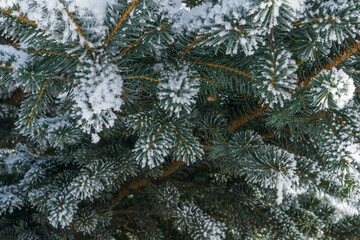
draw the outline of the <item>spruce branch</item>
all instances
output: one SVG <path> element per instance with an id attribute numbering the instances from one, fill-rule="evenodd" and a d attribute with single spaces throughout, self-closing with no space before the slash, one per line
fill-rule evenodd
<path id="1" fill-rule="evenodd" d="M 293 154 L 299 157 L 305 157 L 304 155 L 294 150 L 289 148 L 290 147 L 284 146 L 279 146 L 281 145 L 271 143 L 271 145 L 272 145 L 285 151 Z"/>
<path id="2" fill-rule="evenodd" d="M 322 21 L 320 22 L 326 21 L 333 22 L 337 23 L 338 22 L 334 19 L 330 17 L 327 18 L 323 17 L 320 17 L 316 18 L 312 18 L 307 21 L 298 21 L 291 24 L 296 27 L 304 24 L 308 22 L 315 22 L 315 21 L 319 22 Z M 340 21 L 342 22 L 343 20 L 341 19 Z"/>
<path id="3" fill-rule="evenodd" d="M 201 65 L 206 65 L 212 67 L 223 69 L 233 72 L 237 73 L 246 77 L 250 79 L 254 79 L 253 77 L 248 74 L 241 71 L 240 70 L 221 65 L 212 63 L 211 63 L 196 61 L 191 62 L 194 64 Z"/>
<path id="4" fill-rule="evenodd" d="M 135 0 L 131 2 L 128 7 L 118 21 L 116 25 L 110 33 L 108 37 L 107 37 L 105 41 L 105 45 L 109 45 L 108 44 L 112 39 L 118 30 L 126 19 L 127 17 L 131 12 L 134 8 L 135 6 L 139 1 L 140 0 Z"/>
<path id="5" fill-rule="evenodd" d="M 92 52 L 92 50 L 89 44 L 88 43 L 87 37 L 85 35 L 80 27 L 80 26 L 76 21 L 76 20 L 71 12 L 69 12 L 69 11 L 65 6 L 63 2 L 62 4 L 64 5 L 64 9 L 68 16 L 76 27 L 76 32 L 79 32 L 79 35 L 83 38 L 85 47 L 87 48 L 89 52 Z"/>
<path id="6" fill-rule="evenodd" d="M 339 55 L 335 57 L 331 58 L 331 59 L 329 63 L 325 64 L 320 68 L 315 70 L 311 75 L 307 76 L 303 82 L 303 86 L 306 87 L 310 85 L 311 81 L 315 78 L 324 70 L 330 70 L 332 69 L 353 55 L 360 49 L 360 42 L 355 42 L 349 46 L 349 49 L 341 51 Z M 300 78 L 298 82 L 299 88 L 301 83 Z"/>
<path id="7" fill-rule="evenodd" d="M 184 138 L 176 127 L 173 127 L 173 128 L 178 136 L 179 136 L 181 140 L 186 146 L 189 151 L 191 151 L 190 147 L 188 143 Z"/>
<path id="8" fill-rule="evenodd" d="M 254 119 L 261 115 L 265 112 L 269 110 L 270 108 L 268 104 L 266 104 L 255 110 L 245 115 L 241 116 L 240 116 L 236 119 L 232 121 L 228 124 L 230 133 L 234 131 L 241 126 Z"/>
<path id="9" fill-rule="evenodd" d="M 129 45 L 125 50 L 121 52 L 119 56 L 122 57 L 124 55 L 135 46 L 143 40 L 143 38 L 139 38 L 139 39 L 132 42 L 133 43 Z"/>
<path id="10" fill-rule="evenodd" d="M 43 49 L 45 50 L 39 50 L 33 49 L 32 51 L 37 54 L 43 54 L 54 55 L 64 57 L 71 58 L 76 60 L 80 58 L 77 56 L 73 56 L 67 53 L 61 53 L 47 50 Z"/>
<path id="11" fill-rule="evenodd" d="M 36 112 L 37 106 L 38 108 L 38 103 L 40 100 L 44 92 L 45 88 L 47 84 L 47 81 L 44 81 L 44 83 L 37 98 L 31 114 L 29 120 L 28 119 L 27 125 L 30 125 Z"/>
<path id="12" fill-rule="evenodd" d="M 138 39 L 134 41 L 125 49 L 120 53 L 119 57 L 122 57 L 124 55 L 137 45 L 145 38 L 145 35 L 143 36 Z M 166 26 L 166 24 L 160 24 L 160 25 L 154 28 L 150 29 L 144 32 L 148 33 L 156 30 L 160 28 L 162 28 Z M 114 61 L 112 63 L 116 64 L 120 61 L 118 60 Z M 149 61 L 148 57 L 144 54 L 147 60 L 151 63 L 151 61 Z"/>
<path id="13" fill-rule="evenodd" d="M 243 202 L 245 206 L 249 207 L 250 209 L 260 215 L 267 221 L 277 228 L 281 230 L 282 230 L 281 226 L 280 226 L 276 223 L 262 211 L 258 208 L 257 208 L 255 203 L 248 198 L 246 200 L 250 202 L 252 204 L 246 203 L 248 202 Z M 169 182 L 174 183 L 180 185 L 184 185 L 189 186 L 196 189 L 203 189 L 206 191 L 214 193 L 208 186 L 205 186 L 191 182 L 187 182 L 176 180 L 172 180 Z M 240 200 L 244 200 L 245 199 L 240 199 L 235 196 L 234 194 L 229 192 L 225 192 L 219 189 L 216 189 L 215 193 L 227 196 L 229 198 L 233 199 L 232 202 L 236 202 Z M 229 219 L 225 219 L 226 222 Z"/>
<path id="14" fill-rule="evenodd" d="M 185 162 L 181 161 L 177 161 L 173 162 L 164 168 L 162 175 L 157 178 L 157 179 L 145 177 L 141 178 L 137 178 L 130 182 L 123 188 L 118 191 L 112 199 L 111 201 L 115 204 L 119 201 L 126 196 L 130 195 L 132 192 L 138 189 L 148 186 L 152 181 L 157 180 L 161 180 L 169 176 L 178 170 L 183 166 L 185 165 Z"/>
<path id="15" fill-rule="evenodd" d="M 9 10 L 3 9 L 0 8 L 0 13 L 4 13 L 3 14 L 19 20 L 37 28 L 38 26 L 38 24 L 34 23 L 36 22 L 30 20 L 26 17 L 19 15 L 21 16 L 16 16 L 12 15 L 13 11 Z"/>
<path id="16" fill-rule="evenodd" d="M 148 147 L 146 151 L 147 154 L 148 152 L 152 147 L 152 146 L 154 143 L 157 137 L 161 131 L 162 131 L 165 124 L 163 123 L 160 127 L 158 131 L 154 134 L 154 139 L 151 141 L 150 142 Z"/>
<path id="17" fill-rule="evenodd" d="M 202 40 L 208 36 L 209 36 L 209 34 L 205 34 L 207 35 L 204 35 L 194 39 L 190 45 L 184 50 L 181 56 L 184 57 L 188 54 L 190 50 L 194 47 Z"/>
<path id="18" fill-rule="evenodd" d="M 145 76 L 133 75 L 129 76 L 132 78 L 135 78 L 144 79 L 160 83 L 163 82 L 157 79 Z"/>

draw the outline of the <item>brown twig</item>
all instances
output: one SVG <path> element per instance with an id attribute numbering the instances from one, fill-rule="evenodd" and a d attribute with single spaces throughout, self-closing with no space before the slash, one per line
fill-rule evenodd
<path id="1" fill-rule="evenodd" d="M 27 125 L 31 125 L 30 124 L 32 121 L 36 111 L 38 104 L 38 103 L 40 100 L 44 92 L 44 90 L 47 84 L 47 81 L 45 81 L 36 100 L 35 105 L 32 112 L 30 116 L 30 118 L 27 123 Z"/>
<path id="2" fill-rule="evenodd" d="M 329 63 L 328 63 L 324 65 L 320 68 L 316 70 L 315 71 L 314 73 L 306 77 L 305 81 L 303 82 L 303 86 L 306 87 L 310 85 L 311 81 L 315 78 L 324 70 L 330 70 L 337 66 L 337 65 L 341 63 L 348 58 L 355 54 L 360 48 L 360 43 L 354 43 L 350 45 L 349 49 L 341 51 L 341 53 L 337 56 L 332 58 Z M 301 81 L 298 81 L 299 84 L 301 84 Z"/>
<path id="3" fill-rule="evenodd" d="M 194 63 L 192 64 L 205 65 L 213 67 L 227 70 L 233 72 L 237 73 L 251 79 L 253 79 L 253 77 L 248 74 L 236 69 L 221 65 L 217 64 L 210 63 L 204 62 L 195 61 L 191 63 Z"/>
<path id="4" fill-rule="evenodd" d="M 143 76 L 136 75 L 132 75 L 129 77 L 134 78 L 145 79 L 160 83 L 163 82 L 159 80 L 154 78 Z"/>
<path id="5" fill-rule="evenodd" d="M 196 38 L 192 41 L 192 42 L 183 52 L 181 56 L 184 57 L 188 54 L 188 52 L 202 40 L 208 36 L 210 34 L 207 34 L 200 37 Z"/>
<path id="6" fill-rule="evenodd" d="M 64 5 L 64 9 L 68 16 L 74 24 L 76 27 L 76 32 L 79 32 L 79 34 L 84 40 L 84 44 L 86 48 L 87 48 L 89 52 L 92 52 L 92 50 L 89 44 L 88 43 L 87 39 L 85 35 L 79 25 L 76 21 L 76 20 L 73 16 L 73 14 L 69 12 L 67 8 Z"/>
<path id="7" fill-rule="evenodd" d="M 268 104 L 266 104 L 261 107 L 257 109 L 256 109 L 250 113 L 242 116 L 240 116 L 236 119 L 232 121 L 228 124 L 230 133 L 234 131 L 241 126 L 245 124 L 251 120 L 254 119 L 259 116 L 263 113 L 269 110 L 270 108 Z"/>
<path id="8" fill-rule="evenodd" d="M 155 179 L 147 177 L 142 177 L 144 178 L 137 178 L 127 184 L 127 186 L 121 189 L 117 192 L 112 200 L 113 203 L 116 203 L 126 196 L 130 194 L 131 194 L 131 192 L 144 187 L 148 186 L 151 182 L 155 180 Z M 164 169 L 162 175 L 157 178 L 159 180 L 163 179 L 169 176 L 175 172 L 179 169 L 186 164 L 182 161 L 180 160 L 172 163 L 166 167 Z"/>
<path id="9" fill-rule="evenodd" d="M 0 12 L 6 15 L 10 16 L 14 18 L 16 18 L 21 21 L 25 22 L 35 27 L 38 27 L 38 23 L 37 25 L 34 21 L 30 21 L 27 17 L 21 16 L 14 16 L 12 15 L 13 11 L 10 10 L 0 9 Z"/>
<path id="10" fill-rule="evenodd" d="M 108 37 L 107 37 L 105 41 L 105 45 L 107 45 L 111 40 L 114 36 L 123 23 L 127 17 L 131 12 L 134 8 L 135 6 L 139 1 L 140 0 L 135 0 L 131 2 L 128 7 L 122 15 L 118 21 L 116 25 L 110 33 Z"/>

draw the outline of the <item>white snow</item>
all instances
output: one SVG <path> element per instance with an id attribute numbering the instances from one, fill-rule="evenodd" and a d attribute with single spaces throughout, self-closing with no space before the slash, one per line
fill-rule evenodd
<path id="1" fill-rule="evenodd" d="M 339 108 L 341 109 L 353 98 L 355 90 L 355 85 L 354 87 L 353 79 L 348 76 L 342 69 L 338 70 L 334 69 L 331 77 L 333 81 L 333 83 L 337 83 L 336 88 L 332 87 L 330 91 L 331 92 L 336 103 Z"/>
<path id="2" fill-rule="evenodd" d="M 349 101 L 353 98 L 355 90 L 355 86 L 352 78 L 345 73 L 342 69 L 338 70 L 335 68 L 330 71 L 325 70 L 320 74 L 326 77 L 320 77 L 321 81 L 321 85 L 317 88 L 315 90 L 318 94 L 313 97 L 318 98 L 321 94 L 321 99 L 318 103 L 319 106 L 324 109 L 329 108 L 329 97 L 331 96 L 334 101 L 338 109 L 343 109 Z M 326 75 L 330 75 L 330 80 L 327 79 Z M 327 94 L 323 94 L 323 90 L 326 90 Z"/>
<path id="3" fill-rule="evenodd" d="M 36 23 L 39 28 L 49 34 L 53 40 L 63 43 L 69 41 L 79 40 L 82 45 L 86 44 L 91 47 L 97 46 L 102 41 L 94 42 L 89 41 L 77 31 L 79 22 L 74 19 L 78 17 L 84 20 L 86 24 L 91 24 L 91 28 L 87 29 L 94 33 L 98 34 L 103 37 L 105 33 L 104 20 L 107 4 L 111 4 L 115 2 L 115 0 L 72 0 L 64 1 L 64 5 L 60 0 L 10 0 L 8 1 L 1 1 L 0 7 L 4 8 L 8 8 L 16 4 L 19 6 L 19 11 L 14 11 L 10 13 L 14 16 L 18 16 L 21 14 L 26 13 L 26 17 L 31 21 Z M 27 47 L 26 40 L 24 39 L 21 41 L 22 47 Z M 76 15 L 72 16 L 72 12 L 76 12 Z M 92 19 L 95 22 L 91 22 Z"/>
<path id="4" fill-rule="evenodd" d="M 355 204 L 351 202 L 348 202 L 345 200 L 340 199 L 336 197 L 323 192 L 317 192 L 317 196 L 318 198 L 326 200 L 329 204 L 336 208 L 336 212 L 335 219 L 338 220 L 345 216 L 353 216 L 359 213 L 359 211 Z M 357 197 L 357 200 L 359 200 L 359 197 Z"/>
<path id="5" fill-rule="evenodd" d="M 6 62 L 11 61 L 11 67 L 15 69 L 17 69 L 25 63 L 28 57 L 28 56 L 24 51 L 18 50 L 11 46 L 7 45 L 1 45 L 0 43 L 0 63 L 1 65 L 5 65 Z"/>
<path id="6" fill-rule="evenodd" d="M 113 0 L 68 0 L 66 1 L 69 5 L 68 10 L 71 12 L 77 12 L 77 14 L 84 16 L 90 11 L 97 19 L 99 22 L 103 22 L 105 16 L 106 6 L 109 4 L 113 4 L 117 1 Z M 28 14 L 28 18 L 33 21 L 37 23 L 43 19 L 41 12 L 42 8 L 37 11 L 28 11 L 30 8 L 34 10 L 31 5 L 35 3 L 40 5 L 48 9 L 56 9 L 64 7 L 59 0 L 2 0 L 0 3 L 0 8 L 7 8 L 12 6 L 15 4 L 19 4 L 22 12 L 26 12 Z"/>
<path id="7" fill-rule="evenodd" d="M 0 205 L 2 206 L 0 209 L 0 216 L 6 212 L 11 213 L 16 209 L 20 209 L 23 206 L 24 202 L 20 197 L 20 195 L 18 191 L 17 186 L 13 185 L 9 185 L 11 186 L 4 186 L 0 187 Z"/>
<path id="8" fill-rule="evenodd" d="M 244 31 L 238 28 L 246 24 L 245 17 L 242 11 L 250 6 L 249 1 L 243 0 L 234 1 L 232 0 L 224 0 L 220 1 L 216 4 L 205 2 L 202 4 L 191 9 L 184 8 L 180 0 L 169 0 L 164 7 L 164 14 L 172 20 L 174 28 L 181 32 L 184 28 L 188 31 L 196 31 L 199 37 L 200 36 L 208 35 L 206 41 L 199 42 L 199 46 L 203 45 L 208 46 L 217 46 L 221 44 L 227 46 L 226 53 L 229 54 L 236 54 L 240 48 L 248 55 L 253 54 L 256 47 L 259 34 L 258 29 L 248 29 Z"/>
<path id="9" fill-rule="evenodd" d="M 119 111 L 123 103 L 121 96 L 123 91 L 122 86 L 123 82 L 121 77 L 117 72 L 117 67 L 105 60 L 104 61 L 93 66 L 93 61 L 78 67 L 77 80 L 77 84 L 74 90 L 73 98 L 75 102 L 75 110 L 74 115 L 80 118 L 78 123 L 85 132 L 89 133 L 93 133 L 92 140 L 95 143 L 100 140 L 96 133 L 102 132 L 104 126 L 107 128 L 113 126 L 116 119 L 115 111 Z"/>
<path id="10" fill-rule="evenodd" d="M 69 11 L 73 11 L 77 10 L 77 13 L 79 10 L 80 15 L 84 15 L 88 12 L 86 11 L 91 11 L 97 19 L 98 22 L 103 22 L 105 16 L 106 6 L 109 5 L 113 4 L 117 1 L 113 0 L 73 0 L 70 4 Z"/>
<path id="11" fill-rule="evenodd" d="M 181 68 L 177 69 L 173 66 L 169 66 L 170 69 L 162 72 L 160 80 L 163 82 L 159 84 L 158 90 L 159 88 L 158 96 L 161 103 L 161 107 L 173 114 L 179 116 L 181 111 L 184 110 L 189 113 L 190 113 L 193 104 L 196 103 L 195 97 L 197 96 L 199 89 L 199 80 L 192 76 L 196 76 L 196 72 L 190 68 L 190 65 L 181 63 Z"/>

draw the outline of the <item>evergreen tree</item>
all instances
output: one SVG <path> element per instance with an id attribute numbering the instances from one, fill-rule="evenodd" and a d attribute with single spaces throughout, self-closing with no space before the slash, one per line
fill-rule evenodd
<path id="1" fill-rule="evenodd" d="M 360 237 L 359 193 L 360 175 L 360 105 L 358 91 L 360 84 L 360 1 L 353 0 L 247 0 L 185 1 L 191 9 L 178 0 L 108 0 L 104 1 L 60 0 L 2 0 L 0 4 L 0 30 L 3 36 L 0 49 L 0 239 L 324 239 L 356 239 Z"/>

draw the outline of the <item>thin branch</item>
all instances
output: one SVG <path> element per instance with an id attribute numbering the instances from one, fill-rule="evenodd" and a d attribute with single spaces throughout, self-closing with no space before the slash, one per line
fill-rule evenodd
<path id="1" fill-rule="evenodd" d="M 76 27 L 76 32 L 79 32 L 79 35 L 83 38 L 85 47 L 89 50 L 88 51 L 92 52 L 92 50 L 88 43 L 87 39 L 85 35 L 79 25 L 76 21 L 76 19 L 74 18 L 72 13 L 68 11 L 68 10 L 63 3 L 64 7 L 64 9 L 68 16 L 74 24 Z"/>
<path id="2" fill-rule="evenodd" d="M 38 96 L 36 100 L 35 105 L 32 112 L 30 116 L 30 118 L 27 123 L 27 126 L 28 124 L 29 126 L 32 121 L 37 108 L 37 105 L 41 98 L 44 92 L 44 90 L 47 84 L 47 81 L 45 81 Z"/>
<path id="3" fill-rule="evenodd" d="M 309 86 L 312 80 L 313 79 L 317 77 L 323 70 L 330 70 L 337 66 L 337 65 L 341 63 L 348 58 L 355 54 L 360 48 L 360 43 L 355 43 L 351 44 L 349 49 L 341 51 L 341 53 L 337 56 L 331 59 L 329 63 L 322 66 L 322 67 L 318 69 L 312 74 L 306 77 L 305 81 L 303 82 L 303 86 L 305 87 Z M 302 81 L 298 81 L 300 85 L 301 82 Z"/>
<path id="4" fill-rule="evenodd" d="M 150 141 L 148 148 L 146 151 L 147 154 L 148 152 L 152 147 L 153 143 L 155 142 L 156 138 L 162 130 L 165 124 L 163 123 L 160 127 L 158 131 L 156 132 L 154 137 L 152 141 Z"/>
<path id="5" fill-rule="evenodd" d="M 129 77 L 134 78 L 145 79 L 153 81 L 160 83 L 163 82 L 159 80 L 154 78 L 143 76 L 136 75 L 132 75 Z"/>
<path id="6" fill-rule="evenodd" d="M 140 42 L 141 42 L 143 38 L 139 38 L 138 40 L 133 41 L 131 45 L 129 45 L 122 53 L 121 51 L 120 57 L 124 55 L 131 49 Z"/>
<path id="7" fill-rule="evenodd" d="M 196 38 L 192 41 L 191 45 L 190 45 L 183 51 L 182 56 L 183 57 L 185 57 L 191 49 L 195 46 L 202 40 L 208 36 L 209 36 L 209 34 L 205 34 L 207 35 L 204 35 L 200 37 Z"/>
<path id="8" fill-rule="evenodd" d="M 186 146 L 189 151 L 191 151 L 189 144 L 187 142 L 183 137 L 176 127 L 173 127 L 173 128 L 178 136 L 179 136 L 181 140 Z"/>
<path id="9" fill-rule="evenodd" d="M 336 22 L 336 20 L 330 17 L 327 18 L 323 17 L 317 17 L 319 18 L 314 18 L 310 19 L 307 21 L 300 21 L 292 23 L 292 25 L 296 27 L 297 26 L 303 25 L 303 24 L 307 22 L 311 22 L 318 21 L 316 22 L 325 21 Z"/>
<path id="10" fill-rule="evenodd" d="M 336 234 L 341 236 L 345 233 L 350 231 L 354 229 L 360 229 L 360 225 L 354 225 L 352 226 L 347 228 L 338 234 Z"/>
<path id="11" fill-rule="evenodd" d="M 121 57 L 127 53 L 129 51 L 143 40 L 145 36 L 142 36 L 142 37 L 134 41 L 125 49 L 121 52 L 119 56 Z M 166 24 L 160 24 L 160 25 L 151 29 L 144 31 L 146 32 L 150 32 L 155 31 L 160 28 L 162 28 L 166 26 Z M 117 61 L 113 61 L 112 63 L 116 63 L 115 64 L 119 62 L 119 60 L 115 60 Z"/>
<path id="12" fill-rule="evenodd" d="M 142 210 L 144 211 L 133 209 L 115 209 L 117 210 L 112 210 L 112 214 L 115 215 L 130 215 L 139 214 L 143 214 L 160 215 L 156 212 L 152 211 L 148 211 Z"/>
<path id="13" fill-rule="evenodd" d="M 38 50 L 35 49 L 31 50 L 35 53 L 40 54 L 46 54 L 59 56 L 68 57 L 74 59 L 79 59 L 79 57 L 77 56 L 73 56 L 67 53 L 60 53 L 52 51 L 46 50 Z"/>
<path id="14" fill-rule="evenodd" d="M 261 115 L 263 113 L 269 110 L 270 108 L 268 104 L 266 104 L 259 108 L 246 115 L 240 116 L 236 119 L 232 121 L 228 124 L 229 126 L 229 131 L 230 133 L 234 131 L 241 126 Z"/>
<path id="15" fill-rule="evenodd" d="M 249 204 L 245 204 L 254 211 L 262 216 L 269 222 L 276 227 L 281 230 L 284 230 L 270 218 L 264 213 L 259 209 L 254 206 L 253 206 Z M 255 205 L 253 202 L 252 203 Z"/>
<path id="16" fill-rule="evenodd" d="M 260 138 L 264 139 L 277 138 L 278 136 L 278 134 L 264 134 L 260 136 L 262 137 Z"/>
<path id="17" fill-rule="evenodd" d="M 263 217 L 269 222 L 277 228 L 282 230 L 281 226 L 280 226 L 277 224 L 269 217 L 259 209 L 255 207 L 255 203 L 253 202 L 249 199 L 246 199 L 251 202 L 251 205 L 245 202 L 243 202 L 245 206 L 249 207 L 251 209 L 262 216 Z M 170 182 L 181 185 L 186 185 L 195 188 L 199 189 L 203 189 L 209 192 L 214 192 L 210 190 L 208 186 L 205 186 L 190 182 L 186 182 L 175 180 L 174 180 Z M 217 193 L 231 198 L 234 200 L 232 202 L 239 200 L 238 198 L 231 193 L 229 192 L 224 192 L 222 191 Z"/>
<path id="18" fill-rule="evenodd" d="M 114 36 L 123 23 L 127 17 L 131 12 L 134 8 L 135 6 L 139 1 L 140 0 L 135 0 L 131 2 L 128 7 L 118 21 L 116 25 L 112 31 L 111 31 L 109 35 L 106 39 L 105 41 L 105 45 L 107 45 L 111 40 Z"/>
<path id="19" fill-rule="evenodd" d="M 294 150 L 289 148 L 289 147 L 277 145 L 277 144 L 270 143 L 270 145 L 272 145 L 285 151 L 293 154 L 299 157 L 305 157 L 304 155 Z"/>
<path id="20" fill-rule="evenodd" d="M 3 9 L 0 8 L 0 12 L 13 18 L 17 18 L 19 20 L 23 22 L 25 22 L 37 28 L 38 26 L 39 25 L 34 22 L 35 21 L 30 21 L 27 17 L 21 16 L 14 16 L 12 15 L 13 11 L 9 10 Z"/>
<path id="21" fill-rule="evenodd" d="M 125 187 L 121 189 L 117 192 L 112 200 L 113 203 L 116 203 L 126 196 L 130 194 L 131 194 L 132 191 L 148 186 L 155 179 L 147 177 L 142 177 L 144 178 L 137 178 L 132 181 Z M 164 168 L 163 173 L 162 175 L 157 178 L 159 180 L 163 179 L 169 176 L 186 164 L 182 161 L 175 161 L 169 165 Z"/>
<path id="22" fill-rule="evenodd" d="M 210 63 L 204 62 L 195 61 L 191 63 L 194 63 L 192 64 L 204 65 L 211 66 L 212 67 L 224 69 L 229 71 L 237 73 L 251 79 L 255 79 L 253 77 L 248 74 L 236 69 L 221 65 L 217 64 Z"/>
<path id="23" fill-rule="evenodd" d="M 216 84 L 216 82 L 210 79 L 205 78 L 200 76 L 191 76 L 191 78 L 197 78 L 207 82 L 209 82 L 213 84 Z"/>

